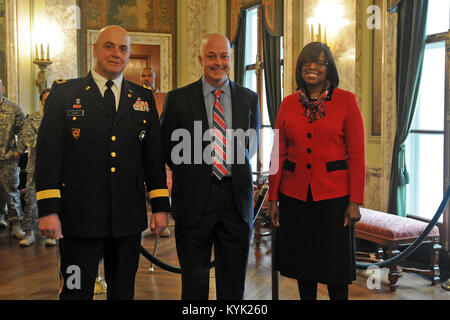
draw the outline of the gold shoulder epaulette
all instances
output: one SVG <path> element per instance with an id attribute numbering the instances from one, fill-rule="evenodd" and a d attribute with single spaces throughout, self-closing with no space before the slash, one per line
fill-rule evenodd
<path id="1" fill-rule="evenodd" d="M 59 79 L 54 81 L 58 84 L 66 83 L 68 81 L 64 79 Z"/>

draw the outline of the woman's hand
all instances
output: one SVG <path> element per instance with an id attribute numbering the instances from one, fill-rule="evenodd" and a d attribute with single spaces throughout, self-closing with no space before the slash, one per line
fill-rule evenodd
<path id="1" fill-rule="evenodd" d="M 345 218 L 344 227 L 348 226 L 349 225 L 357 223 L 361 218 L 360 209 L 358 204 L 351 202 L 350 202 L 346 210 L 345 214 Z"/>
<path id="2" fill-rule="evenodd" d="M 271 200 L 270 202 L 269 200 L 268 214 L 274 226 L 279 227 L 279 208 L 276 200 Z"/>

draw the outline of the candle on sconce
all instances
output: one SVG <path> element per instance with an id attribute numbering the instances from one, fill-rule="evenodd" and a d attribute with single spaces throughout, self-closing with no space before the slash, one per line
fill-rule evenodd
<path id="1" fill-rule="evenodd" d="M 321 42 L 322 42 L 322 36 L 321 27 L 321 23 L 319 23 L 318 26 L 318 41 Z"/>
<path id="2" fill-rule="evenodd" d="M 314 42 L 315 41 L 314 37 L 315 39 L 314 34 L 314 25 L 312 22 L 311 27 L 311 41 Z"/>
<path id="3" fill-rule="evenodd" d="M 38 59 L 39 59 L 38 49 L 38 45 L 36 43 L 35 46 L 35 58 Z"/>
<path id="4" fill-rule="evenodd" d="M 49 48 L 49 44 L 47 44 L 47 51 L 46 60 L 50 60 Z"/>
<path id="5" fill-rule="evenodd" d="M 324 43 L 327 44 L 327 29 L 325 24 L 324 29 Z"/>
<path id="6" fill-rule="evenodd" d="M 42 42 L 40 46 L 41 54 L 39 59 L 42 60 L 44 59 L 44 52 L 43 45 Z"/>

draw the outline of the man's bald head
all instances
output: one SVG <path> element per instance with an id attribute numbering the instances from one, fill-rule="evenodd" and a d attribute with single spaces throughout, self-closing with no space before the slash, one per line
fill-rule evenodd
<path id="1" fill-rule="evenodd" d="M 200 55 L 202 55 L 205 48 L 206 47 L 208 46 L 208 43 L 215 42 L 222 42 L 226 43 L 231 53 L 231 47 L 228 38 L 221 34 L 216 33 L 213 33 L 206 35 L 202 40 L 200 48 Z"/>
<path id="2" fill-rule="evenodd" d="M 224 35 L 213 33 L 205 36 L 202 42 L 200 55 L 198 57 L 199 62 L 203 68 L 203 73 L 204 79 L 217 88 L 223 85 L 227 79 L 231 64 L 231 49 L 229 40 Z"/>
<path id="3" fill-rule="evenodd" d="M 129 46 L 130 44 L 130 39 L 127 30 L 122 27 L 118 25 L 110 25 L 101 29 L 98 34 L 95 42 L 96 44 L 100 41 L 102 41 L 104 37 L 108 38 L 110 35 L 110 33 L 119 35 L 120 34 L 125 35 L 125 36 Z"/>
<path id="4" fill-rule="evenodd" d="M 111 25 L 100 30 L 93 48 L 93 54 L 97 59 L 94 69 L 97 72 L 106 79 L 112 80 L 120 76 L 127 65 L 129 61 L 130 53 L 130 39 L 127 31 L 120 26 L 115 25 Z"/>

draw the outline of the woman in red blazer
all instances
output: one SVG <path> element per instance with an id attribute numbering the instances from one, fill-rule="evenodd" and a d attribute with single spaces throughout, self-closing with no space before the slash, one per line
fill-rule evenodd
<path id="1" fill-rule="evenodd" d="M 282 275 L 297 279 L 301 299 L 317 299 L 317 283 L 327 283 L 330 299 L 348 299 L 348 285 L 356 279 L 354 223 L 360 220 L 359 204 L 363 204 L 365 179 L 365 142 L 363 120 L 355 95 L 350 92 L 338 88 L 339 80 L 338 72 L 330 49 L 321 42 L 312 42 L 303 49 L 298 58 L 296 72 L 297 92 L 285 98 L 281 104 L 276 123 L 279 135 L 274 144 L 274 150 L 272 154 L 272 167 L 277 165 L 279 169 L 269 177 L 269 211 L 274 225 L 279 226 L 275 265 Z"/>

